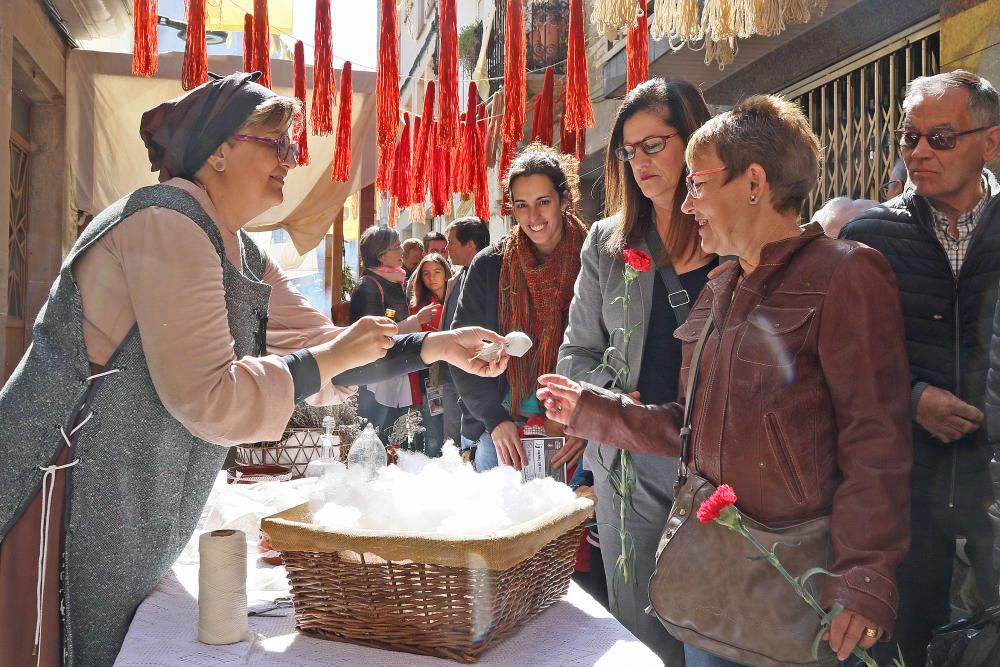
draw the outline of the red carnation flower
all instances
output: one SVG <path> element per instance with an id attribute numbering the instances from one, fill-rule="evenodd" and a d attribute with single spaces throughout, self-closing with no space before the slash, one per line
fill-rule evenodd
<path id="1" fill-rule="evenodd" d="M 648 271 L 651 267 L 651 258 L 646 254 L 640 251 L 633 249 L 626 249 L 623 254 L 625 263 L 637 271 L 642 272 Z"/>
<path id="2" fill-rule="evenodd" d="M 724 509 L 735 504 L 738 499 L 732 487 L 724 484 L 718 487 L 716 491 L 708 498 L 703 502 L 697 511 L 696 515 L 699 520 L 704 523 L 718 519 Z"/>

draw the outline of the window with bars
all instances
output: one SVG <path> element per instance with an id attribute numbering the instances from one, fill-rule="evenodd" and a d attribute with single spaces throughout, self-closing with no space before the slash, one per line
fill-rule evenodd
<path id="1" fill-rule="evenodd" d="M 784 91 L 785 96 L 798 102 L 806 112 L 823 150 L 818 184 L 802 213 L 807 221 L 828 200 L 840 196 L 881 200 L 881 189 L 899 155 L 893 134 L 903 118 L 902 104 L 907 83 L 918 76 L 932 75 L 939 72 L 939 25 L 935 23 L 904 36 L 895 38 L 888 43 L 827 71 L 798 86 Z"/>
<path id="2" fill-rule="evenodd" d="M 28 236 L 28 181 L 29 149 L 27 143 L 12 133 L 10 143 L 11 170 L 10 175 L 10 218 L 9 241 L 8 296 L 8 325 L 24 321 L 27 280 Z"/>

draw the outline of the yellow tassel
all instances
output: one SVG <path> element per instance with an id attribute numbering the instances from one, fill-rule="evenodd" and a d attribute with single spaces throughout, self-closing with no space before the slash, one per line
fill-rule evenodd
<path id="1" fill-rule="evenodd" d="M 650 33 L 656 41 L 669 37 L 672 41 L 677 40 L 682 44 L 686 41 L 696 41 L 701 39 L 702 35 L 701 24 L 699 20 L 699 0 L 661 0 L 655 3 L 652 17 L 648 24 Z"/>
<path id="2" fill-rule="evenodd" d="M 786 27 L 783 16 L 782 0 L 759 0 L 755 4 L 755 16 L 754 21 L 757 34 L 764 36 L 775 36 L 784 31 Z"/>
<path id="3" fill-rule="evenodd" d="M 736 40 L 733 38 L 720 41 L 705 40 L 705 65 L 709 66 L 714 60 L 717 64 L 720 71 L 733 62 L 738 51 Z"/>
<path id="4" fill-rule="evenodd" d="M 706 39 L 718 42 L 736 37 L 737 32 L 734 22 L 733 6 L 730 0 L 705 0 L 702 17 L 702 29 Z"/>
<path id="5" fill-rule="evenodd" d="M 787 24 L 803 24 L 809 21 L 810 17 L 810 12 L 809 7 L 811 0 L 784 0 L 783 17 Z"/>
<path id="6" fill-rule="evenodd" d="M 622 32 L 637 25 L 637 21 L 640 11 L 643 11 L 643 0 L 596 0 L 591 16 L 591 19 L 598 31 L 602 33 L 608 40 L 613 40 Z"/>

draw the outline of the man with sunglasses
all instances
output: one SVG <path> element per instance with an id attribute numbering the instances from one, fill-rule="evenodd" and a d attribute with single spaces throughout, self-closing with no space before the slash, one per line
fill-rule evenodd
<path id="1" fill-rule="evenodd" d="M 992 497 L 988 469 L 992 449 L 983 422 L 990 362 L 990 337 L 1000 271 L 1000 184 L 985 166 L 1000 153 L 1000 105 L 997 92 L 987 79 L 960 70 L 912 80 L 903 103 L 905 116 L 896 136 L 909 181 L 903 193 L 845 226 L 840 238 L 860 241 L 883 252 L 895 272 L 900 291 L 911 373 L 914 461 L 911 479 L 911 549 L 896 574 L 901 598 L 895 636 L 907 664 L 923 665 L 933 630 L 950 621 L 950 589 L 956 538 L 966 537 L 965 550 L 974 571 L 979 595 L 984 605 L 996 603 L 997 579 L 991 560 L 992 536 L 985 509 Z M 895 647 L 888 645 L 880 663 L 896 656 Z"/>

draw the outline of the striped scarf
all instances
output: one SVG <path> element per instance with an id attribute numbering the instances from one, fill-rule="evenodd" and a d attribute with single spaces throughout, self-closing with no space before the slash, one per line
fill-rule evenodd
<path id="1" fill-rule="evenodd" d="M 502 253 L 498 310 L 501 332 L 523 331 L 535 342 L 528 353 L 519 358 L 510 358 L 506 372 L 511 392 L 511 416 L 518 417 L 521 401 L 533 391 L 538 377 L 542 374 L 554 372 L 558 352 L 567 324 L 569 307 L 574 294 L 574 284 L 580 269 L 580 253 L 587 231 L 582 221 L 567 212 L 563 217 L 564 229 L 563 237 L 549 257 L 539 260 L 534 245 L 516 225 L 510 233 Z"/>

